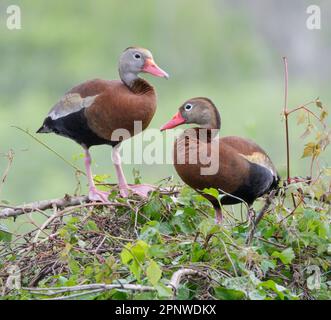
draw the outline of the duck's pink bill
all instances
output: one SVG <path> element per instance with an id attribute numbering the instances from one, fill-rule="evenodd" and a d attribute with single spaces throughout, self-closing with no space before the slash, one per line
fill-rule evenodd
<path id="1" fill-rule="evenodd" d="M 182 116 L 180 112 L 179 112 L 174 115 L 174 116 L 169 122 L 162 126 L 160 130 L 162 131 L 173 128 L 177 126 L 186 122 L 186 121 Z"/>
<path id="2" fill-rule="evenodd" d="M 167 79 L 169 78 L 169 77 L 168 73 L 167 73 L 159 67 L 156 64 L 153 59 L 147 59 L 144 66 L 142 70 L 144 72 L 149 73 L 155 76 L 159 77 L 163 77 Z"/>

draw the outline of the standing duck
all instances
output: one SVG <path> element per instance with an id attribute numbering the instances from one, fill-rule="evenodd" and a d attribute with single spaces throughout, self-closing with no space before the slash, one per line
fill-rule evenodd
<path id="1" fill-rule="evenodd" d="M 231 136 L 220 138 L 216 137 L 221 126 L 221 119 L 218 111 L 213 102 L 207 98 L 199 97 L 188 100 L 179 108 L 179 112 L 167 123 L 162 127 L 161 131 L 173 128 L 183 124 L 196 124 L 200 127 L 186 129 L 176 140 L 174 146 L 174 165 L 178 174 L 184 182 L 199 192 L 211 202 L 215 210 L 215 218 L 217 224 L 222 222 L 222 210 L 220 205 L 231 205 L 245 201 L 250 208 L 257 198 L 276 188 L 279 178 L 272 162 L 264 150 L 252 141 L 241 137 Z M 206 188 L 214 188 L 219 190 L 223 195 L 219 201 L 215 198 L 202 192 Z"/>
<path id="2" fill-rule="evenodd" d="M 137 47 L 128 47 L 122 54 L 119 61 L 119 75 L 121 80 L 106 80 L 96 79 L 85 82 L 76 86 L 67 92 L 52 108 L 37 133 L 55 133 L 74 140 L 85 149 L 85 164 L 89 187 L 89 200 L 94 201 L 108 202 L 108 193 L 97 190 L 94 183 L 91 168 L 91 158 L 89 150 L 90 146 L 106 144 L 113 147 L 112 158 L 115 166 L 120 192 L 123 197 L 127 197 L 130 190 L 142 196 L 146 196 L 153 187 L 146 185 L 128 185 L 122 170 L 119 149 L 120 142 L 144 130 L 149 124 L 155 112 L 157 103 L 155 90 L 147 81 L 140 78 L 138 73 L 148 73 L 158 77 L 168 78 L 168 74 L 157 66 L 150 51 L 146 49 Z"/>

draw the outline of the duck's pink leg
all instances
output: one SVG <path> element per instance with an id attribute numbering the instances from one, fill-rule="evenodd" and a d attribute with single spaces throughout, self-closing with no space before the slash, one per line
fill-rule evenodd
<path id="1" fill-rule="evenodd" d="M 93 177 L 91 169 L 91 156 L 88 149 L 84 147 L 85 153 L 85 159 L 84 159 L 88 181 L 89 187 L 89 199 L 92 201 L 100 201 L 104 203 L 105 203 L 109 202 L 108 197 L 109 193 L 101 191 L 96 189 L 96 187 L 94 183 Z"/>
<path id="2" fill-rule="evenodd" d="M 120 193 L 122 197 L 128 197 L 130 191 L 139 195 L 142 197 L 147 197 L 149 192 L 150 192 L 156 189 L 154 186 L 145 184 L 135 185 L 128 185 L 122 169 L 121 162 L 121 158 L 118 150 L 119 146 L 115 146 L 113 149 L 112 158 L 115 168 L 118 180 L 118 182 Z"/>
<path id="3" fill-rule="evenodd" d="M 215 207 L 215 223 L 219 225 L 222 225 L 223 220 L 223 216 L 221 207 Z"/>

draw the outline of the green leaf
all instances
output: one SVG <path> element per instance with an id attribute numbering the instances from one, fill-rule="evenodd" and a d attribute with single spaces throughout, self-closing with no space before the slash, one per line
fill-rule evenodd
<path id="1" fill-rule="evenodd" d="M 152 200 L 145 205 L 144 205 L 142 209 L 144 213 L 148 218 L 156 220 L 159 220 L 161 216 L 162 205 L 159 199 L 155 198 L 152 199 Z"/>
<path id="2" fill-rule="evenodd" d="M 261 282 L 259 285 L 260 288 L 264 288 L 272 290 L 275 294 L 276 293 L 279 299 L 284 300 L 285 298 L 290 299 L 296 299 L 296 297 L 288 293 L 289 291 L 289 290 L 282 286 L 276 283 L 276 282 L 272 280 L 268 280 L 264 282 Z"/>
<path id="3" fill-rule="evenodd" d="M 270 269 L 275 269 L 276 266 L 275 265 L 272 260 L 265 260 L 265 259 L 261 261 L 261 269 L 264 273 L 265 275 L 269 270 Z"/>
<path id="4" fill-rule="evenodd" d="M 214 288 L 216 298 L 222 300 L 241 300 L 245 298 L 245 292 L 238 290 L 230 289 L 222 287 L 218 287 Z"/>
<path id="5" fill-rule="evenodd" d="M 140 262 L 144 261 L 145 258 L 149 248 L 149 245 L 145 242 L 141 240 L 138 240 L 136 244 L 133 246 L 131 250 L 133 255 L 134 255 L 136 259 Z"/>
<path id="6" fill-rule="evenodd" d="M 160 283 L 155 286 L 155 287 L 157 290 L 159 297 L 163 298 L 167 298 L 171 297 L 173 292 L 172 293 L 172 289 L 168 287 L 161 283 Z"/>
<path id="7" fill-rule="evenodd" d="M 8 228 L 4 225 L 0 224 L 0 241 L 7 242 L 11 242 L 12 238 L 12 233 L 10 233 Z"/>
<path id="8" fill-rule="evenodd" d="M 84 229 L 84 230 L 91 231 L 99 231 L 99 229 L 96 224 L 93 220 L 87 220 L 89 221 L 85 224 Z"/>
<path id="9" fill-rule="evenodd" d="M 266 296 L 266 293 L 262 290 L 254 290 L 250 292 L 249 293 L 248 295 L 251 300 L 265 300 Z"/>
<path id="10" fill-rule="evenodd" d="M 315 265 L 311 266 L 308 266 L 307 271 L 307 273 L 313 273 L 307 279 L 307 286 L 309 290 L 320 290 L 321 286 L 321 273 L 319 267 Z"/>
<path id="11" fill-rule="evenodd" d="M 202 190 L 203 192 L 204 193 L 208 195 L 210 195 L 217 199 L 219 199 L 219 193 L 217 189 L 211 188 L 206 188 Z"/>
<path id="12" fill-rule="evenodd" d="M 196 262 L 203 261 L 203 257 L 205 256 L 206 252 L 206 250 L 202 248 L 200 244 L 198 243 L 193 243 L 192 246 L 192 252 L 191 250 L 192 258 L 192 262 Z"/>
<path id="13" fill-rule="evenodd" d="M 133 256 L 131 252 L 132 244 L 131 245 L 130 243 L 125 246 L 120 254 L 121 260 L 123 264 L 128 264 L 133 258 Z"/>
<path id="14" fill-rule="evenodd" d="M 107 179 L 111 177 L 109 174 L 104 174 L 102 175 L 95 175 L 93 179 L 94 179 L 95 182 L 100 183 L 104 183 L 106 180 Z"/>
<path id="15" fill-rule="evenodd" d="M 129 268 L 132 273 L 138 281 L 139 283 L 141 278 L 141 273 L 142 271 L 140 266 L 135 260 L 130 266 Z"/>
<path id="16" fill-rule="evenodd" d="M 286 264 L 286 265 L 290 264 L 295 257 L 295 255 L 293 249 L 290 247 L 280 252 L 276 251 L 275 250 L 272 254 L 272 256 L 280 259 L 282 263 Z"/>
<path id="17" fill-rule="evenodd" d="M 167 247 L 166 249 L 164 245 L 152 245 L 149 250 L 149 255 L 152 257 L 163 258 L 167 256 L 167 251 L 168 253 Z"/>
<path id="18" fill-rule="evenodd" d="M 215 225 L 214 221 L 210 219 L 204 219 L 199 225 L 198 227 L 200 232 L 202 233 L 205 238 L 207 235 L 211 235 L 216 233 L 219 232 L 219 226 L 217 225 Z"/>
<path id="19" fill-rule="evenodd" d="M 80 267 L 78 263 L 77 263 L 75 259 L 70 258 L 69 261 L 68 265 L 69 265 L 70 270 L 72 274 L 76 274 L 80 272 Z"/>
<path id="20" fill-rule="evenodd" d="M 157 284 L 160 279 L 162 275 L 162 271 L 158 265 L 154 260 L 151 260 L 148 267 L 146 271 L 147 277 L 151 284 L 154 286 Z"/>

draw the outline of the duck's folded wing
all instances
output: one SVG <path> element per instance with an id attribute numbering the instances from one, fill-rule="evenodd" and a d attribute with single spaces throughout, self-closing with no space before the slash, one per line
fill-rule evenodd
<path id="1" fill-rule="evenodd" d="M 239 155 L 246 159 L 246 160 L 250 162 L 264 167 L 271 171 L 272 175 L 278 180 L 278 176 L 276 168 L 267 154 L 261 147 L 251 140 L 234 136 L 230 136 L 221 138 L 222 143 L 225 143 L 229 145 L 237 151 Z"/>
<path id="2" fill-rule="evenodd" d="M 48 115 L 53 121 L 57 119 L 79 111 L 92 105 L 96 98 L 98 96 L 104 92 L 110 85 L 111 81 L 109 81 L 98 79 L 87 81 L 73 88 L 64 95 L 53 107 L 50 111 Z"/>

